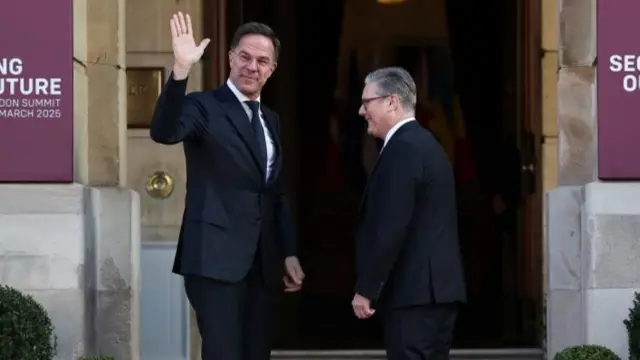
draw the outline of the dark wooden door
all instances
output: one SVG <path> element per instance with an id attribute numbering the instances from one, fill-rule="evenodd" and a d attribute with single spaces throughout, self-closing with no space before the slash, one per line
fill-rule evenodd
<path id="1" fill-rule="evenodd" d="M 207 47 L 203 56 L 204 89 L 208 90 L 216 88 L 222 84 L 226 79 L 228 72 L 228 28 L 229 18 L 228 14 L 229 10 L 227 0 L 204 0 L 203 3 L 204 14 L 203 18 L 204 30 L 204 37 L 211 39 L 211 43 Z M 237 3 L 241 3 L 241 0 L 237 0 Z"/>
<path id="2" fill-rule="evenodd" d="M 520 144 L 522 189 L 521 234 L 522 238 L 520 252 L 519 290 L 523 301 L 522 306 L 525 336 L 530 339 L 536 338 L 540 342 L 543 296 L 543 257 L 542 208 L 543 193 L 541 177 L 541 59 L 541 0 L 519 2 L 520 36 L 519 46 L 521 75 L 518 88 L 522 90 L 519 103 L 520 123 Z"/>

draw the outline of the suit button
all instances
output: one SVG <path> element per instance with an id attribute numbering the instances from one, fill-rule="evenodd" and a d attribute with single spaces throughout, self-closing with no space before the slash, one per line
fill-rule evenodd
<path id="1" fill-rule="evenodd" d="M 262 221 L 261 220 L 260 218 L 254 218 L 254 223 L 258 224 Z"/>

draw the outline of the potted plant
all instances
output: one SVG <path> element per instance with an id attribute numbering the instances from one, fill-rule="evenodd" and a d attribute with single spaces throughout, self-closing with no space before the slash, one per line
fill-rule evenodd
<path id="1" fill-rule="evenodd" d="M 629 360 L 640 360 L 640 293 L 635 292 L 634 298 L 632 306 L 629 310 L 629 314 L 628 319 L 624 320 L 624 324 L 627 330 L 628 338 Z"/>
<path id="2" fill-rule="evenodd" d="M 597 345 L 581 345 L 579 346 L 570 347 L 564 349 L 555 355 L 554 360 L 621 360 L 613 351 L 603 346 Z"/>
<path id="3" fill-rule="evenodd" d="M 17 290 L 8 286 L 0 285 L 0 360 L 52 360 L 56 354 L 57 344 L 53 326 L 46 310 L 29 295 L 23 294 Z"/>

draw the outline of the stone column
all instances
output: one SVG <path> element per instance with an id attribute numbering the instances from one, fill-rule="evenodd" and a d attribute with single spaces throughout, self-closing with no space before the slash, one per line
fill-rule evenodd
<path id="1" fill-rule="evenodd" d="M 541 62 L 542 90 L 541 104 L 542 108 L 542 144 L 541 148 L 542 166 L 542 190 L 546 192 L 558 186 L 558 169 L 557 154 L 558 150 L 557 89 L 558 67 L 558 4 L 558 0 L 543 0 L 541 6 L 542 11 L 541 26 L 541 40 L 542 58 Z M 544 272 L 543 279 L 547 279 L 548 264 L 544 263 L 542 268 Z M 543 201 L 544 210 L 546 214 L 546 201 Z M 546 248 L 542 251 L 547 253 Z M 544 283 L 545 289 L 548 284 Z"/>
<path id="2" fill-rule="evenodd" d="M 558 78 L 558 2 L 562 0 L 542 0 L 541 38 L 542 58 L 541 66 L 542 80 L 542 134 L 543 138 L 542 151 L 543 172 L 542 174 L 543 190 L 546 191 L 553 189 L 558 185 L 558 167 L 557 160 L 558 138 L 558 124 L 557 115 L 558 94 L 557 90 Z"/>
<path id="3" fill-rule="evenodd" d="M 596 52 L 596 0 L 559 0 L 559 64 L 557 93 L 558 105 L 558 135 L 559 139 L 558 154 L 559 159 L 558 182 L 559 186 L 583 185 L 596 180 L 596 152 L 596 127 L 595 80 L 596 70 L 595 66 Z"/>
<path id="4" fill-rule="evenodd" d="M 595 76 L 596 0 L 558 0 L 556 9 L 558 29 L 557 35 L 557 86 L 553 94 L 556 98 L 557 124 L 555 129 L 557 134 L 557 169 L 556 188 L 548 193 L 546 204 L 547 248 L 547 347 L 549 358 L 565 347 L 585 343 L 586 339 L 585 332 L 586 327 L 583 280 L 586 273 L 583 265 L 585 259 L 581 251 L 583 242 L 583 228 L 584 185 L 596 180 L 596 151 Z M 545 98 L 549 93 L 542 93 Z"/>
<path id="5" fill-rule="evenodd" d="M 85 349 L 87 355 L 114 356 L 118 359 L 137 359 L 139 355 L 139 280 L 140 220 L 139 197 L 133 190 L 125 189 L 127 176 L 126 138 L 127 134 L 126 103 L 126 0 L 74 0 L 74 60 L 75 72 L 76 180 L 84 185 L 85 253 L 85 290 L 87 326 L 85 336 L 91 339 L 91 347 Z"/>
<path id="6" fill-rule="evenodd" d="M 98 0 L 74 0 L 74 73 L 75 91 L 74 98 L 76 173 L 76 181 L 87 185 L 110 186 L 125 185 L 126 173 L 126 86 L 125 63 L 126 59 L 125 38 L 125 0 L 102 1 Z"/>

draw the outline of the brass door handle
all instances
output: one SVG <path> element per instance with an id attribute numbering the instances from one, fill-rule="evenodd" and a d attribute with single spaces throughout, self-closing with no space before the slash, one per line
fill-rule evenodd
<path id="1" fill-rule="evenodd" d="M 163 199 L 169 197 L 172 193 L 174 189 L 174 181 L 172 177 L 167 173 L 163 171 L 156 171 L 147 179 L 146 186 L 146 190 L 149 195 L 154 198 Z"/>

